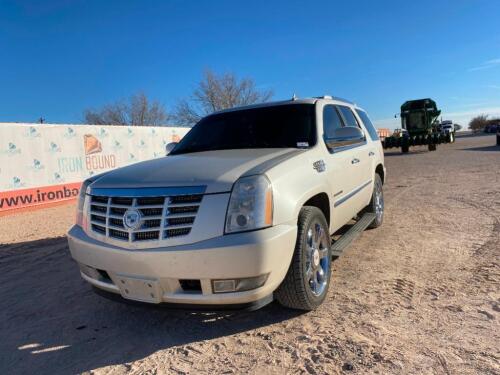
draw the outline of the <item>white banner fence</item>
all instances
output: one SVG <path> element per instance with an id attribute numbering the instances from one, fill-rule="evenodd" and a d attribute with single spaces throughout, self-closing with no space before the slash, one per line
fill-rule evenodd
<path id="1" fill-rule="evenodd" d="M 164 156 L 166 144 L 179 140 L 188 132 L 190 128 L 172 127 L 105 126 L 88 125 L 0 123 L 0 212 L 26 207 L 50 203 L 74 198 L 82 181 L 92 175 L 141 161 Z"/>

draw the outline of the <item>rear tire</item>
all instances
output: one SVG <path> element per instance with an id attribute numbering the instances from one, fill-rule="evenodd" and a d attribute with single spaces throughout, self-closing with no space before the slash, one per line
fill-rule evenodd
<path id="1" fill-rule="evenodd" d="M 298 222 L 298 234 L 295 249 L 290 266 L 284 280 L 275 292 L 275 297 L 281 305 L 294 309 L 310 311 L 321 305 L 327 295 L 330 283 L 331 267 L 331 242 L 328 225 L 322 211 L 316 207 L 306 206 L 300 210 Z"/>
<path id="2" fill-rule="evenodd" d="M 409 147 L 406 143 L 406 145 L 402 145 L 401 147 L 402 153 L 408 153 L 409 151 Z"/>
<path id="3" fill-rule="evenodd" d="M 431 151 L 436 151 L 437 147 L 437 145 L 435 144 L 429 144 L 428 146 L 428 150 Z"/>

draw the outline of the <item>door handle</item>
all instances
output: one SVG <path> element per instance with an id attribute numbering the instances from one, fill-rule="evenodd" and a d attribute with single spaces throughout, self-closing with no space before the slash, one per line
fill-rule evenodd
<path id="1" fill-rule="evenodd" d="M 373 151 L 370 151 L 368 155 L 370 156 L 370 157 L 375 155 Z"/>
<path id="2" fill-rule="evenodd" d="M 351 163 L 354 164 L 356 164 L 360 162 L 360 160 L 356 158 L 352 159 Z"/>

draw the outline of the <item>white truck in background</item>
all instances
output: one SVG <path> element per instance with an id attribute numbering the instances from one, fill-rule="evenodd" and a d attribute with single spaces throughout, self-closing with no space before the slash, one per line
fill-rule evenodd
<path id="1" fill-rule="evenodd" d="M 449 134 L 450 139 L 450 143 L 454 143 L 455 141 L 455 127 L 452 121 L 450 120 L 442 120 L 440 124 L 441 132 L 442 134 L 447 135 Z"/>

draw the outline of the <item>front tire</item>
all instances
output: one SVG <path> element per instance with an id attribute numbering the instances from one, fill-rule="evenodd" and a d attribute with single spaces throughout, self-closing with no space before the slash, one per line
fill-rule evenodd
<path id="1" fill-rule="evenodd" d="M 298 222 L 298 234 L 295 249 L 290 266 L 284 280 L 275 292 L 275 297 L 281 305 L 295 309 L 310 311 L 316 309 L 324 300 L 329 289 L 331 272 L 331 242 L 328 225 L 322 211 L 316 207 L 306 206 L 300 210 Z"/>

